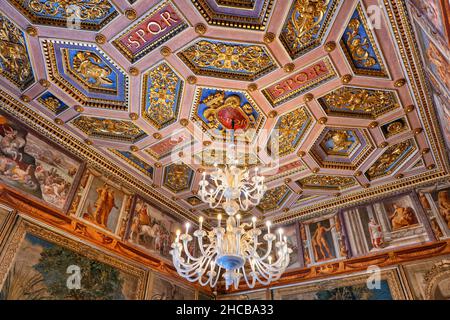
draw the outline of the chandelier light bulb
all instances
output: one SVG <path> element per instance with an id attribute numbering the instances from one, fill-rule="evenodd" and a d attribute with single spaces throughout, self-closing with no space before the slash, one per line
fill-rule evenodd
<path id="1" fill-rule="evenodd" d="M 267 233 L 270 234 L 270 230 L 271 222 L 269 221 L 266 222 L 267 229 Z"/>

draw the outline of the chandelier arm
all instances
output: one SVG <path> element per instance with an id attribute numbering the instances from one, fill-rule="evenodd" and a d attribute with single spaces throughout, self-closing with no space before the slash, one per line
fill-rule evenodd
<path id="1" fill-rule="evenodd" d="M 220 265 L 219 268 L 216 274 L 216 278 L 214 282 L 213 281 L 209 282 L 212 283 L 209 285 L 213 288 L 216 287 L 218 280 L 219 280 L 222 269 L 222 268 Z"/>
<path id="2" fill-rule="evenodd" d="M 261 257 L 256 259 L 258 260 L 256 261 L 263 261 L 267 259 L 270 255 L 272 251 L 272 245 L 273 241 L 267 241 L 267 245 L 268 245 L 266 253 Z"/>
<path id="3" fill-rule="evenodd" d="M 201 268 L 203 269 L 202 266 L 207 259 L 214 255 L 214 251 L 213 253 L 207 255 L 201 258 L 200 261 L 191 264 L 189 263 L 185 263 L 181 262 L 178 264 L 184 267 L 184 269 L 181 268 L 177 268 L 177 271 L 190 281 L 193 282 L 198 280 L 204 273 L 204 272 L 199 275 L 198 273 L 198 269 Z M 197 275 L 196 279 L 192 278 L 193 274 L 190 273 L 195 272 Z"/>
<path id="4" fill-rule="evenodd" d="M 252 283 L 250 283 L 247 277 L 247 274 L 245 270 L 245 269 L 244 265 L 242 268 L 243 272 L 242 271 L 244 279 L 246 283 L 249 288 L 254 288 L 255 284 L 256 284 L 256 280 L 254 276 L 252 274 Z M 252 272 L 253 274 L 253 270 L 252 268 Z"/>
<path id="5" fill-rule="evenodd" d="M 198 261 L 203 257 L 195 257 L 191 255 L 187 246 L 188 242 L 189 241 L 185 240 L 184 239 L 183 244 L 184 253 L 188 258 L 189 259 L 193 261 Z"/>

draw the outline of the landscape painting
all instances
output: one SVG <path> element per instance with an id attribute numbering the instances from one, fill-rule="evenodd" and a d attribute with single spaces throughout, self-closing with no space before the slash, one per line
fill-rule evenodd
<path id="1" fill-rule="evenodd" d="M 156 254 L 161 257 L 168 259 L 172 258 L 169 252 L 171 249 L 171 245 L 175 237 L 175 233 L 177 229 L 181 229 L 181 224 L 176 220 L 158 209 L 141 198 L 137 196 L 135 203 L 127 239 L 132 243 L 137 245 L 152 253 Z"/>
<path id="2" fill-rule="evenodd" d="M 184 287 L 177 284 L 172 281 L 166 279 L 153 274 L 152 287 L 151 291 L 150 300 L 195 300 L 195 291 Z"/>
<path id="3" fill-rule="evenodd" d="M 0 112 L 0 182 L 5 184 L 27 195 L 32 195 L 47 204 L 61 210 L 67 211 L 78 177 L 82 170 L 82 166 L 80 161 L 70 156 L 22 125 L 5 114 Z"/>
<path id="4" fill-rule="evenodd" d="M 368 284 L 369 274 L 354 276 L 332 280 L 328 280 L 297 286 L 282 288 L 273 290 L 273 296 L 274 300 L 390 300 L 405 299 L 405 295 L 402 289 L 399 277 L 398 276 L 396 270 L 382 271 L 380 282 L 376 285 L 372 283 Z"/>
<path id="5" fill-rule="evenodd" d="M 95 225 L 114 233 L 118 230 L 119 219 L 124 209 L 126 201 L 128 197 L 125 192 L 102 176 L 96 176 L 92 175 L 84 203 L 81 212 L 80 216 L 84 219 Z"/>
<path id="6" fill-rule="evenodd" d="M 17 248 L 13 242 L 6 250 L 18 250 L 13 261 L 2 261 L 2 266 L 11 263 L 7 274 L 0 274 L 0 300 L 118 300 L 143 299 L 145 271 L 132 267 L 96 252 L 85 246 L 46 231 L 39 231 L 40 235 L 27 232 Z M 70 278 L 76 271 L 80 276 L 78 281 Z M 8 255 L 3 259 L 9 259 Z M 46 240 L 48 236 L 51 240 Z"/>

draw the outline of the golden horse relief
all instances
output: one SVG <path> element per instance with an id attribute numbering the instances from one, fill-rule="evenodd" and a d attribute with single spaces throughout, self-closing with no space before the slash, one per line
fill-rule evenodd
<path id="1" fill-rule="evenodd" d="M 413 209 L 409 207 L 402 207 L 394 204 L 393 207 L 394 208 L 394 212 L 388 217 L 391 221 L 392 229 L 394 231 L 411 226 L 417 224 L 417 220 L 414 213 Z"/>
<path id="2" fill-rule="evenodd" d="M 108 66 L 102 66 L 102 59 L 94 53 L 86 51 L 78 51 L 73 60 L 73 64 L 74 70 L 80 74 L 84 79 L 85 81 L 95 85 L 95 86 L 100 87 L 113 84 L 112 80 L 108 78 L 112 72 L 111 68 Z"/>

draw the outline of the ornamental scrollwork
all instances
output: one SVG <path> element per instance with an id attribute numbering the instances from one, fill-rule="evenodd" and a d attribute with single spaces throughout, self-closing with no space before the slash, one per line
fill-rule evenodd
<path id="1" fill-rule="evenodd" d="M 83 20 L 97 20 L 106 17 L 109 13 L 112 7 L 108 0 L 52 0 L 48 1 L 36 0 L 31 0 L 29 3 L 29 7 L 34 13 L 43 15 L 56 16 L 62 16 L 63 18 L 74 17 Z"/>
<path id="2" fill-rule="evenodd" d="M 370 180 L 384 175 L 391 174 L 400 161 L 407 155 L 409 150 L 413 150 L 415 147 L 412 140 L 410 139 L 394 145 L 388 148 L 367 171 L 366 174 Z"/>
<path id="3" fill-rule="evenodd" d="M 370 51 L 370 40 L 361 36 L 358 31 L 361 25 L 361 23 L 357 18 L 352 18 L 348 26 L 348 30 L 347 34 L 348 38 L 346 42 L 350 52 L 352 58 L 355 63 L 360 64 L 365 67 L 371 67 L 377 64 L 377 60 L 371 56 Z"/>

